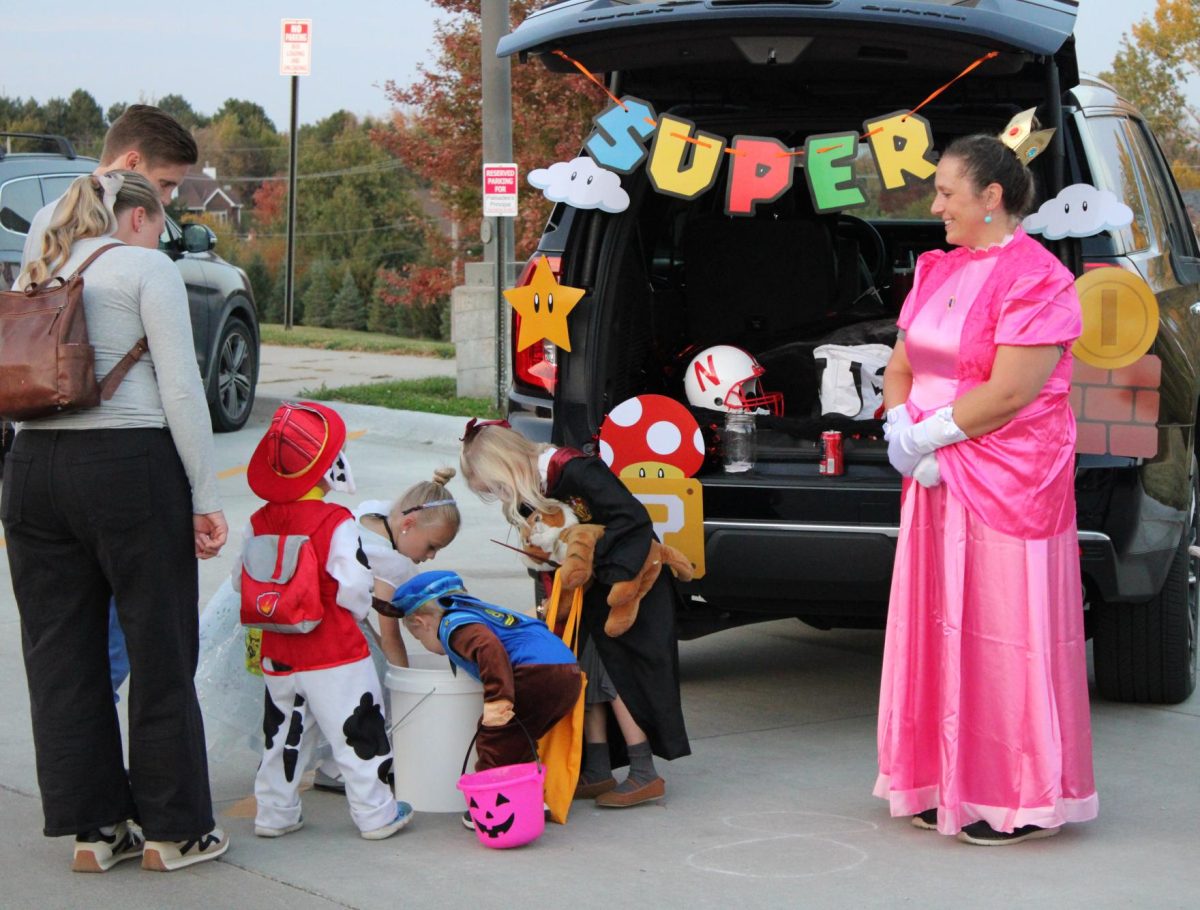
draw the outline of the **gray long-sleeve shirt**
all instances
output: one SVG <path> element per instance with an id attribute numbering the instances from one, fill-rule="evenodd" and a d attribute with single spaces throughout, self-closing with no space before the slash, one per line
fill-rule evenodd
<path id="1" fill-rule="evenodd" d="M 103 254 L 85 271 L 83 300 L 90 340 L 95 350 L 97 378 L 103 378 L 144 334 L 151 349 L 131 368 L 111 399 L 93 408 L 20 423 L 19 431 L 92 429 L 169 428 L 192 489 L 193 511 L 200 515 L 221 509 L 214 468 L 214 450 L 210 420 L 195 353 L 187 295 L 180 273 L 168 256 L 156 250 L 122 245 Z M 89 238 L 75 243 L 71 257 L 58 273 L 69 277 L 90 254 L 113 238 Z"/>

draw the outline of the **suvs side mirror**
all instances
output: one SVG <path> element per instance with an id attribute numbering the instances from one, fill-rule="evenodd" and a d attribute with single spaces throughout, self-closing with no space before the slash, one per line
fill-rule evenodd
<path id="1" fill-rule="evenodd" d="M 182 226 L 181 246 L 185 252 L 194 253 L 201 253 L 209 251 L 215 247 L 217 240 L 215 233 L 206 225 L 195 223 L 191 223 Z"/>

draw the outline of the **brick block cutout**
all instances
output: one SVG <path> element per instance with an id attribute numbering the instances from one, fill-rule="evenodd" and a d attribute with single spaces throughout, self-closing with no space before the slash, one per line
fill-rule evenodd
<path id="1" fill-rule="evenodd" d="M 1160 400 L 1161 360 L 1152 353 L 1119 370 L 1104 370 L 1074 359 L 1070 401 L 1077 423 L 1076 453 L 1081 454 L 1109 454 L 1117 456 L 1151 458 L 1157 454 L 1158 444 L 1157 420 Z"/>

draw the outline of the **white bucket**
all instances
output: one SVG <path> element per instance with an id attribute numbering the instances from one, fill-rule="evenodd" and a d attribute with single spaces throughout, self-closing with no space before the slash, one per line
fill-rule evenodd
<path id="1" fill-rule="evenodd" d="M 483 707 L 483 686 L 463 671 L 453 674 L 446 657 L 425 652 L 414 642 L 408 649 L 410 668 L 388 666 L 385 679 L 390 701 L 394 763 L 394 785 L 396 798 L 409 802 L 419 812 L 461 812 L 464 808 L 463 798 L 456 786 L 467 749 L 474 735 Z"/>

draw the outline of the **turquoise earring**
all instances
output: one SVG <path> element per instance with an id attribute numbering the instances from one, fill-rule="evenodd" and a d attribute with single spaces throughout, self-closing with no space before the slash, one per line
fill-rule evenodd
<path id="1" fill-rule="evenodd" d="M 989 212 L 983 220 L 985 224 L 991 224 L 993 220 L 992 216 Z"/>

